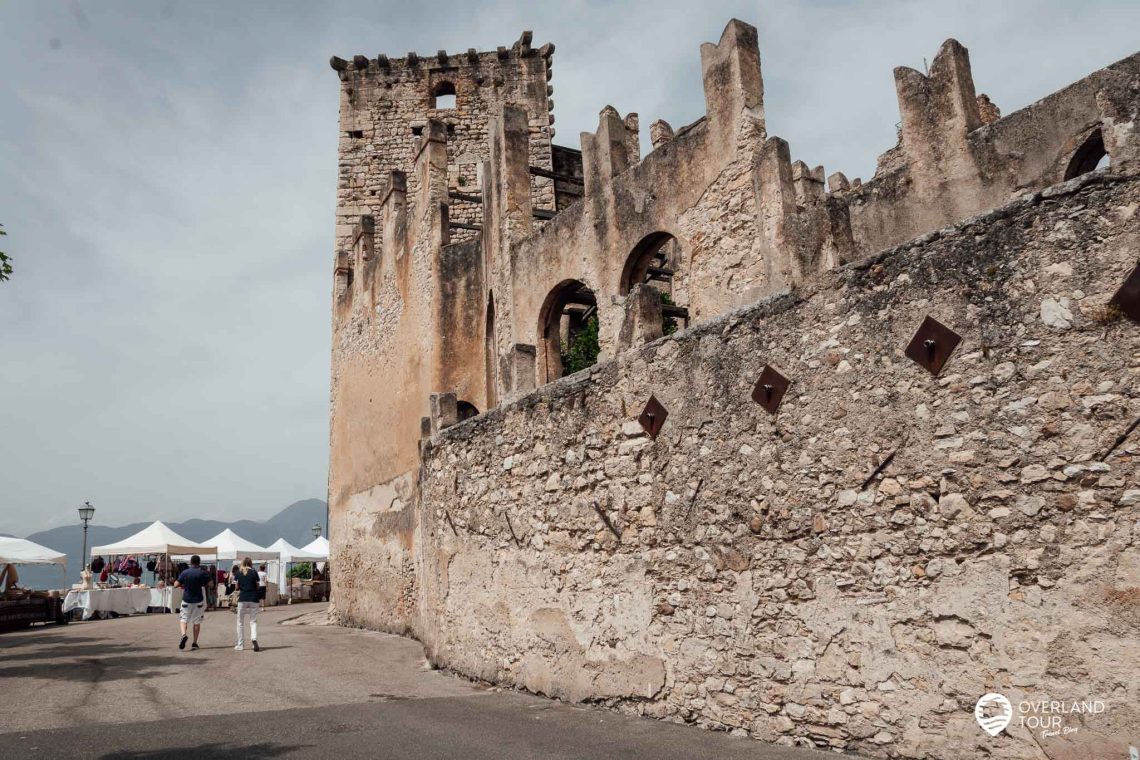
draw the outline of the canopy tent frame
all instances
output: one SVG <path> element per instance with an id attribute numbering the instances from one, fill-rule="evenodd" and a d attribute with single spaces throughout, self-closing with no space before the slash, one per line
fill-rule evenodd
<path id="1" fill-rule="evenodd" d="M 277 579 L 279 587 L 284 586 L 287 590 L 286 597 L 292 600 L 292 586 L 289 573 L 292 566 L 296 564 L 327 561 L 326 557 L 310 554 L 290 544 L 281 537 L 267 548 L 278 551 L 280 555 Z"/>
<path id="2" fill-rule="evenodd" d="M 217 551 L 217 547 L 207 544 L 199 544 L 189 540 L 177 533 L 160 521 L 156 521 L 133 535 L 114 543 L 90 547 L 90 557 L 106 556 L 113 566 L 115 557 L 154 557 L 165 558 L 165 562 L 160 566 L 156 561 L 156 570 L 151 572 L 154 577 L 160 575 L 158 568 L 173 569 L 173 555 L 184 554 L 211 555 Z M 175 580 L 169 576 L 158 580 Z M 108 569 L 108 578 L 112 574 Z"/>

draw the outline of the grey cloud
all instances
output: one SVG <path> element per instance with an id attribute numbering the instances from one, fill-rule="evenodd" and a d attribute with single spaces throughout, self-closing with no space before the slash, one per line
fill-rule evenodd
<path id="1" fill-rule="evenodd" d="M 769 132 L 789 140 L 795 158 L 867 178 L 879 153 L 891 146 L 898 117 L 890 71 L 898 64 L 920 68 L 951 35 L 970 47 L 977 85 L 1008 113 L 1134 50 L 1140 7 L 1133 3 L 759 3 L 733 2 L 543 3 L 61 2 L 0 4 L 0 221 L 6 224 L 5 250 L 16 256 L 16 278 L 0 288 L 0 532 L 21 534 L 74 519 L 74 507 L 91 498 L 101 523 L 158 517 L 266 516 L 295 499 L 323 495 L 326 481 L 330 274 L 336 158 L 337 80 L 326 64 L 328 56 L 509 46 L 524 28 L 557 44 L 554 81 L 559 143 L 576 145 L 578 132 L 596 128 L 598 110 L 607 104 L 679 126 L 702 115 L 698 45 L 716 40 L 729 17 L 740 17 L 760 28 Z"/>

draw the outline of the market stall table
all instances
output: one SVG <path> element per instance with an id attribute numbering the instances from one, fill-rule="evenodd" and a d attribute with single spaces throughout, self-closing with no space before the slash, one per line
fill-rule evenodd
<path id="1" fill-rule="evenodd" d="M 178 611 L 181 605 L 183 592 L 181 588 L 168 587 L 162 588 L 149 588 L 150 596 L 149 606 L 152 608 L 166 609 L 172 612 Z"/>
<path id="2" fill-rule="evenodd" d="M 136 588 L 74 589 L 68 592 L 63 604 L 63 610 L 65 614 L 75 609 L 81 609 L 83 620 L 90 620 L 96 612 L 111 612 L 122 615 L 145 614 L 151 605 L 151 589 L 143 587 Z M 166 591 L 166 589 L 153 589 L 153 591 Z"/>

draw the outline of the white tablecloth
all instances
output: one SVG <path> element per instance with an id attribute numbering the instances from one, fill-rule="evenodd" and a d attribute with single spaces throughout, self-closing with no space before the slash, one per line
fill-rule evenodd
<path id="1" fill-rule="evenodd" d="M 166 608 L 173 612 L 177 612 L 181 604 L 183 592 L 182 588 L 166 587 L 161 589 L 155 588 L 149 589 L 150 595 L 150 599 L 149 606 L 157 608 Z"/>
<path id="2" fill-rule="evenodd" d="M 73 590 L 68 593 L 64 601 L 63 610 L 66 613 L 74 609 L 83 609 L 83 620 L 89 619 L 97 612 L 113 612 L 124 615 L 145 613 L 150 605 L 151 589 L 145 588 L 113 588 L 107 589 Z"/>

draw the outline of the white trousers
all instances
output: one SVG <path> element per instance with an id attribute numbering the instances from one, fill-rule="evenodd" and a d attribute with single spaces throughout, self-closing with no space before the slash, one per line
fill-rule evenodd
<path id="1" fill-rule="evenodd" d="M 237 646 L 244 646 L 244 622 L 246 617 L 249 617 L 250 633 L 251 640 L 257 641 L 257 619 L 259 608 L 259 603 L 255 602 L 239 602 L 236 617 L 236 642 Z"/>

